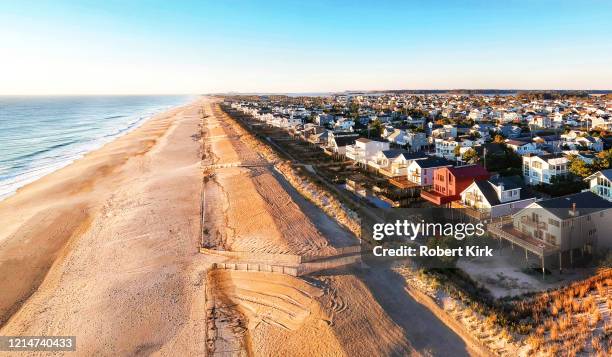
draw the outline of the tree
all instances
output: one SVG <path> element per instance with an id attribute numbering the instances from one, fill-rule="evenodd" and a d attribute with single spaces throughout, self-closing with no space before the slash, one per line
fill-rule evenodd
<path id="1" fill-rule="evenodd" d="M 463 161 L 467 162 L 471 164 L 476 164 L 479 159 L 477 152 L 473 148 L 469 148 L 463 155 Z"/>
<path id="2" fill-rule="evenodd" d="M 462 146 L 456 145 L 458 146 L 455 146 L 454 150 L 454 154 L 456 157 L 460 157 L 461 155 L 460 151 L 461 147 Z"/>
<path id="3" fill-rule="evenodd" d="M 581 159 L 576 156 L 572 155 L 569 160 L 569 171 L 573 174 L 579 177 L 584 178 L 590 176 L 595 171 L 593 167 L 585 162 Z"/>
<path id="4" fill-rule="evenodd" d="M 610 150 L 603 151 L 599 153 L 598 153 L 593 166 L 597 170 L 604 170 L 609 168 L 612 164 L 612 149 L 608 149 Z"/>
<path id="5" fill-rule="evenodd" d="M 372 137 L 379 138 L 382 133 L 383 128 L 382 124 L 379 119 L 376 119 L 370 123 L 369 128 L 369 135 Z"/>
<path id="6" fill-rule="evenodd" d="M 505 139 L 502 135 L 496 134 L 498 135 L 495 135 L 493 142 L 496 143 L 505 143 Z"/>

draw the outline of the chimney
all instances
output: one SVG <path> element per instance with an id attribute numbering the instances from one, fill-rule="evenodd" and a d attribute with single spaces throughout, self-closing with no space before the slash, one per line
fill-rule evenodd
<path id="1" fill-rule="evenodd" d="M 578 211 L 576 209 L 576 204 L 574 201 L 572 204 L 572 207 L 569 213 L 569 214 L 571 214 L 569 215 L 574 217 L 578 215 Z"/>

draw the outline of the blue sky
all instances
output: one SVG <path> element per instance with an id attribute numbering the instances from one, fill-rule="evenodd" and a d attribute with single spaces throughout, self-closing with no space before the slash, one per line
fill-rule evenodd
<path id="1" fill-rule="evenodd" d="M 520 1 L 343 1 L 116 1 L 22 1 L 0 2 L 0 94 L 198 93 L 228 91 L 286 92 L 310 92 L 358 89 L 447 88 L 571 88 L 612 89 L 612 1 L 555 1 L 542 0 Z"/>

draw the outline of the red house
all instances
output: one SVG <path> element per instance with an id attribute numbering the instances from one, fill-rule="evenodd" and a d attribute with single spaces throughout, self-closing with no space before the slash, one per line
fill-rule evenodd
<path id="1" fill-rule="evenodd" d="M 437 205 L 442 205 L 460 199 L 460 193 L 475 180 L 482 180 L 490 178 L 490 174 L 486 169 L 479 165 L 471 165 L 459 167 L 445 167 L 434 170 L 434 179 L 432 189 L 428 191 L 421 191 L 421 197 Z"/>

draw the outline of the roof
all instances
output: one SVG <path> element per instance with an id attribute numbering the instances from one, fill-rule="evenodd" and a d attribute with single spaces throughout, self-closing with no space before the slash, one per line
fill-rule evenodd
<path id="1" fill-rule="evenodd" d="M 552 154 L 545 154 L 539 155 L 537 156 L 546 161 L 548 160 L 561 158 L 565 158 L 565 155 L 561 153 L 556 153 Z"/>
<path id="2" fill-rule="evenodd" d="M 500 182 L 504 184 L 504 190 L 521 189 L 519 198 L 515 200 L 511 201 L 512 202 L 523 200 L 535 197 L 532 193 L 525 189 L 522 183 L 522 179 L 518 176 L 512 176 L 508 177 L 498 177 L 485 180 L 478 180 L 474 182 L 490 205 L 494 206 L 502 204 L 498 197 L 494 186 L 499 186 Z"/>
<path id="3" fill-rule="evenodd" d="M 522 141 L 516 140 L 512 140 L 510 139 L 505 141 L 507 145 L 522 146 L 528 144 L 530 143 Z"/>
<path id="4" fill-rule="evenodd" d="M 593 178 L 597 176 L 601 175 L 608 179 L 608 180 L 612 181 L 612 168 L 610 169 L 602 170 L 595 173 L 589 176 L 584 179 L 585 181 L 589 181 Z"/>
<path id="5" fill-rule="evenodd" d="M 551 213 L 561 219 L 565 219 L 570 218 L 570 211 L 573 207 L 574 203 L 579 216 L 590 214 L 612 208 L 612 203 L 604 199 L 590 191 L 586 191 L 575 194 L 537 202 L 538 205 Z"/>
<path id="6" fill-rule="evenodd" d="M 337 136 L 333 138 L 333 139 L 338 147 L 341 147 L 354 144 L 356 140 L 356 137 L 352 136 Z"/>
<path id="7" fill-rule="evenodd" d="M 419 167 L 424 168 L 440 167 L 445 166 L 452 166 L 453 164 L 454 163 L 446 159 L 437 157 L 428 157 L 428 158 L 421 160 L 417 160 L 413 162 L 417 163 Z"/>
<path id="8" fill-rule="evenodd" d="M 391 149 L 389 150 L 385 150 L 381 151 L 383 155 L 387 158 L 396 158 L 402 154 L 405 153 L 407 153 L 407 151 L 399 149 Z"/>
<path id="9" fill-rule="evenodd" d="M 480 176 L 486 176 L 490 175 L 488 171 L 483 167 L 479 165 L 468 165 L 470 166 L 452 167 L 447 169 L 457 178 L 475 177 Z"/>

